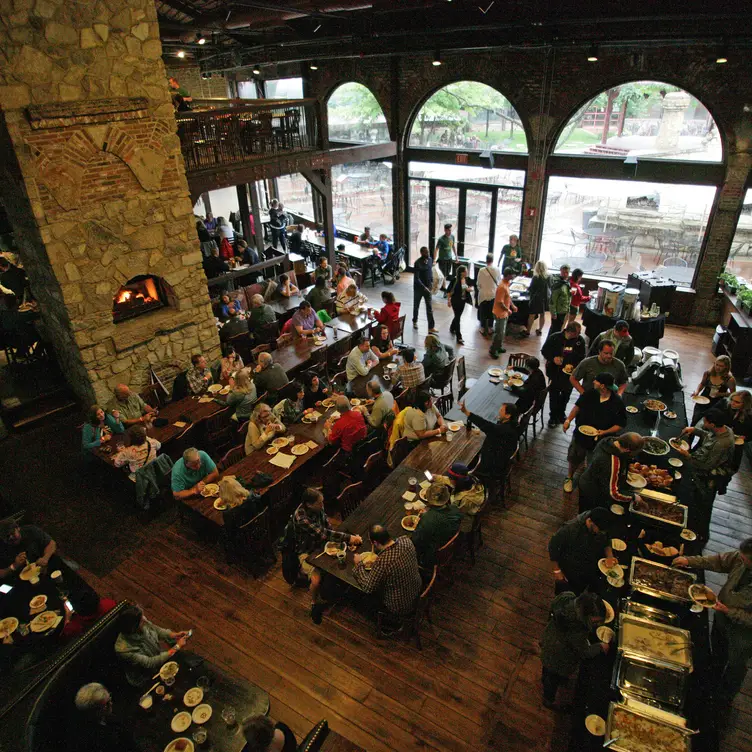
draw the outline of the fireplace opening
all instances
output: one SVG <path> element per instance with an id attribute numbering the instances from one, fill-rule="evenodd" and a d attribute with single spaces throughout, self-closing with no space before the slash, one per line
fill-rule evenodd
<path id="1" fill-rule="evenodd" d="M 126 320 L 170 305 L 170 297 L 171 291 L 166 283 L 158 277 L 150 275 L 140 275 L 130 280 L 118 290 L 113 299 L 113 320 L 115 324 Z"/>

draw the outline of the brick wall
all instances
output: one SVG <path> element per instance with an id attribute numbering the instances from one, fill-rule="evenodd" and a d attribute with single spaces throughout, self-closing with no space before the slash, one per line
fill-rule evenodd
<path id="1" fill-rule="evenodd" d="M 370 88 L 383 108 L 393 138 L 406 147 L 409 124 L 427 98 L 442 86 L 461 80 L 479 81 L 493 87 L 506 96 L 518 112 L 526 130 L 529 154 L 521 243 L 535 258 L 543 213 L 547 158 L 553 151 L 558 134 L 577 109 L 601 91 L 631 80 L 660 80 L 686 89 L 706 105 L 719 125 L 727 158 L 726 178 L 706 236 L 706 249 L 700 269 L 692 323 L 708 324 L 717 322 L 716 278 L 728 254 L 750 167 L 752 122 L 742 106 L 752 101 L 752 59 L 739 52 L 725 65 L 715 65 L 706 47 L 691 46 L 659 49 L 625 49 L 601 52 L 598 63 L 587 63 L 582 49 L 519 49 L 480 54 L 444 54 L 444 66 L 432 66 L 429 56 L 352 59 L 320 65 L 318 70 L 310 73 L 312 94 L 323 102 L 340 84 L 353 80 Z M 400 216 L 394 227 L 404 227 L 404 216 Z M 528 209 L 535 209 L 534 216 L 528 216 Z"/>

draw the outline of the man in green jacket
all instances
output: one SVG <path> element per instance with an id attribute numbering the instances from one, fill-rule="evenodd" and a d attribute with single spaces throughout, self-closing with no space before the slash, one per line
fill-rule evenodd
<path id="1" fill-rule="evenodd" d="M 569 310 L 571 298 L 571 290 L 569 282 L 570 267 L 565 264 L 560 267 L 560 275 L 552 279 L 550 309 L 552 318 L 550 327 L 547 338 L 563 329 Z"/>
<path id="2" fill-rule="evenodd" d="M 426 495 L 428 506 L 426 510 L 421 514 L 420 521 L 412 536 L 412 541 L 417 552 L 419 564 L 426 569 L 432 569 L 435 563 L 437 551 L 448 542 L 458 532 L 462 518 L 462 512 L 450 503 L 450 491 L 448 487 L 440 483 L 435 483 L 430 486 Z"/>
<path id="3" fill-rule="evenodd" d="M 550 709 L 561 710 L 567 709 L 555 705 L 557 691 L 575 671 L 582 660 L 594 658 L 601 653 L 608 653 L 609 643 L 597 642 L 591 644 L 588 637 L 599 625 L 604 623 L 606 614 L 605 602 L 596 594 L 587 592 L 577 596 L 572 591 L 565 591 L 556 596 L 552 602 L 549 620 L 545 628 L 541 642 L 541 654 L 544 706 Z"/>
<path id="4" fill-rule="evenodd" d="M 752 658 L 752 538 L 747 538 L 740 543 L 739 550 L 708 556 L 680 556 L 673 560 L 673 566 L 694 568 L 729 574 L 726 582 L 720 591 L 714 606 L 715 613 L 711 638 L 712 654 L 719 681 L 716 703 L 717 708 L 730 708 L 734 697 L 742 687 L 746 674 L 748 661 Z"/>

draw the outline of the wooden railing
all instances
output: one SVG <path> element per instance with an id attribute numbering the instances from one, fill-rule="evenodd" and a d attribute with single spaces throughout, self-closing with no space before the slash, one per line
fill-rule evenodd
<path id="1" fill-rule="evenodd" d="M 320 148 L 320 130 L 317 101 L 313 99 L 290 100 L 194 100 L 195 110 L 176 113 L 177 128 L 187 172 L 230 166 L 260 158 Z"/>

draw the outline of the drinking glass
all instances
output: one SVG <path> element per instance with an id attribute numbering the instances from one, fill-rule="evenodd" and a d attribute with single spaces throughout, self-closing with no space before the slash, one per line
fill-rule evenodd
<path id="1" fill-rule="evenodd" d="M 200 727 L 193 733 L 192 738 L 197 745 L 202 746 L 206 743 L 208 737 L 208 733 L 206 729 L 202 727 Z"/>
<path id="2" fill-rule="evenodd" d="M 232 727 L 235 724 L 236 714 L 235 708 L 231 706 L 226 706 L 222 711 L 221 716 L 224 721 L 228 727 Z"/>
<path id="3" fill-rule="evenodd" d="M 175 677 L 173 676 L 169 676 L 165 678 L 164 677 L 163 682 L 164 684 L 169 687 L 175 684 Z"/>
<path id="4" fill-rule="evenodd" d="M 196 684 L 205 693 L 207 692 L 210 686 L 210 680 L 208 676 L 204 675 L 197 679 Z"/>

